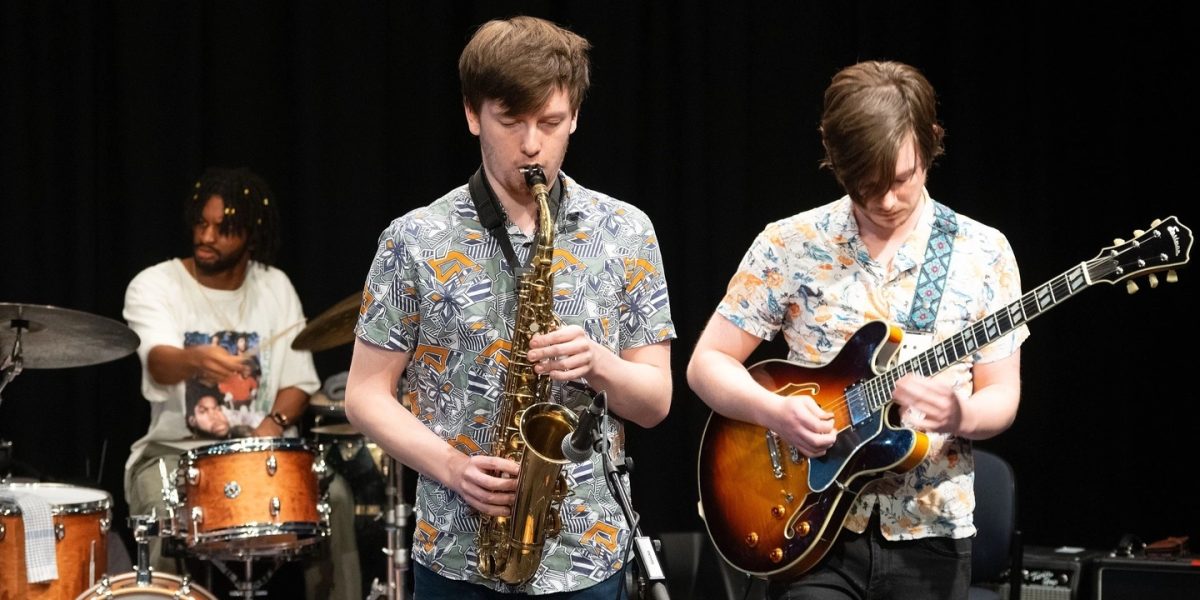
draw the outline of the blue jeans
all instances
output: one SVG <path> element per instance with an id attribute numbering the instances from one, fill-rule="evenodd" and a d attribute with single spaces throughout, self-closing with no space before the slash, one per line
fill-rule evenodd
<path id="1" fill-rule="evenodd" d="M 419 564 L 412 563 L 414 582 L 414 600 L 508 600 L 531 597 L 525 594 L 499 592 L 471 582 L 448 579 Z M 622 600 L 629 597 L 622 591 L 622 583 L 625 579 L 625 571 L 621 570 L 607 579 L 595 585 L 579 591 L 556 593 L 532 597 L 541 600 L 617 600 L 620 592 Z"/>
<path id="2" fill-rule="evenodd" d="M 861 534 L 844 531 L 816 568 L 792 583 L 771 583 L 767 596 L 774 600 L 881 600 L 886 598 L 905 599 L 961 599 L 967 597 L 970 578 L 972 539 L 953 539 L 941 537 L 902 541 L 888 541 L 882 537 L 877 516 L 872 518 L 866 531 Z"/>

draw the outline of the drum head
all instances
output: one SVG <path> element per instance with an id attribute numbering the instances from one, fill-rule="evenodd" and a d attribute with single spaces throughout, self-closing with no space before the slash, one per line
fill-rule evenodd
<path id="1" fill-rule="evenodd" d="M 65 484 L 36 482 L 22 483 L 0 483 L 0 514 L 14 514 L 19 513 L 16 503 L 8 499 L 8 495 L 25 494 L 34 496 L 51 505 L 53 515 L 93 513 L 111 508 L 111 495 L 106 491 L 98 489 L 73 486 Z"/>

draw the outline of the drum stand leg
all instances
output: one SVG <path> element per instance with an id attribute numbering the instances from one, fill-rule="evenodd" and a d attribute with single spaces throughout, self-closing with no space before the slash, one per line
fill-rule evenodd
<path id="1" fill-rule="evenodd" d="M 237 588 L 229 593 L 231 597 L 247 598 L 258 597 L 264 597 L 268 595 L 267 590 L 261 589 L 281 566 L 280 560 L 275 560 L 268 571 L 255 581 L 252 574 L 253 560 L 250 558 L 246 558 L 242 561 L 244 565 L 244 578 L 239 578 L 222 560 L 215 560 L 211 561 L 224 576 Z"/>
<path id="2" fill-rule="evenodd" d="M 406 575 L 409 568 L 409 550 L 403 547 L 409 518 L 412 513 L 412 506 L 404 503 L 403 472 L 403 465 L 388 455 L 384 464 L 387 471 L 388 483 L 386 489 L 386 499 L 387 503 L 386 522 L 387 547 L 383 549 L 384 555 L 388 557 L 387 580 L 386 587 L 376 579 L 372 584 L 366 600 L 407 600 L 406 587 Z"/>

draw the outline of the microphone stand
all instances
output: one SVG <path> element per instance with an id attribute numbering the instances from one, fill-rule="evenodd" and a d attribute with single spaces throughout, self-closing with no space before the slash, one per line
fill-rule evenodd
<path id="1" fill-rule="evenodd" d="M 596 421 L 596 451 L 600 453 L 610 491 L 618 502 L 630 527 L 636 549 L 637 565 L 639 569 L 637 576 L 637 589 L 639 598 L 650 598 L 654 600 L 669 600 L 669 595 L 664 582 L 665 576 L 657 557 L 654 541 L 642 535 L 637 513 L 633 511 L 628 491 L 621 477 L 622 474 L 632 471 L 632 460 L 627 457 L 619 468 L 611 459 L 610 452 L 611 443 L 606 434 L 607 429 L 608 414 L 606 406 L 602 417 Z"/>

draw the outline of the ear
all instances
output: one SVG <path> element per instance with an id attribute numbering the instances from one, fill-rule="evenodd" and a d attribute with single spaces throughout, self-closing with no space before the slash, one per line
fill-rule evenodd
<path id="1" fill-rule="evenodd" d="M 463 102 L 464 111 L 469 130 L 474 136 L 479 136 L 481 132 L 480 119 L 478 114 L 473 110 L 468 101 L 464 97 Z"/>
<path id="2" fill-rule="evenodd" d="M 570 129 L 569 133 L 572 134 L 576 131 L 578 124 L 579 111 L 577 109 L 572 116 Z"/>

